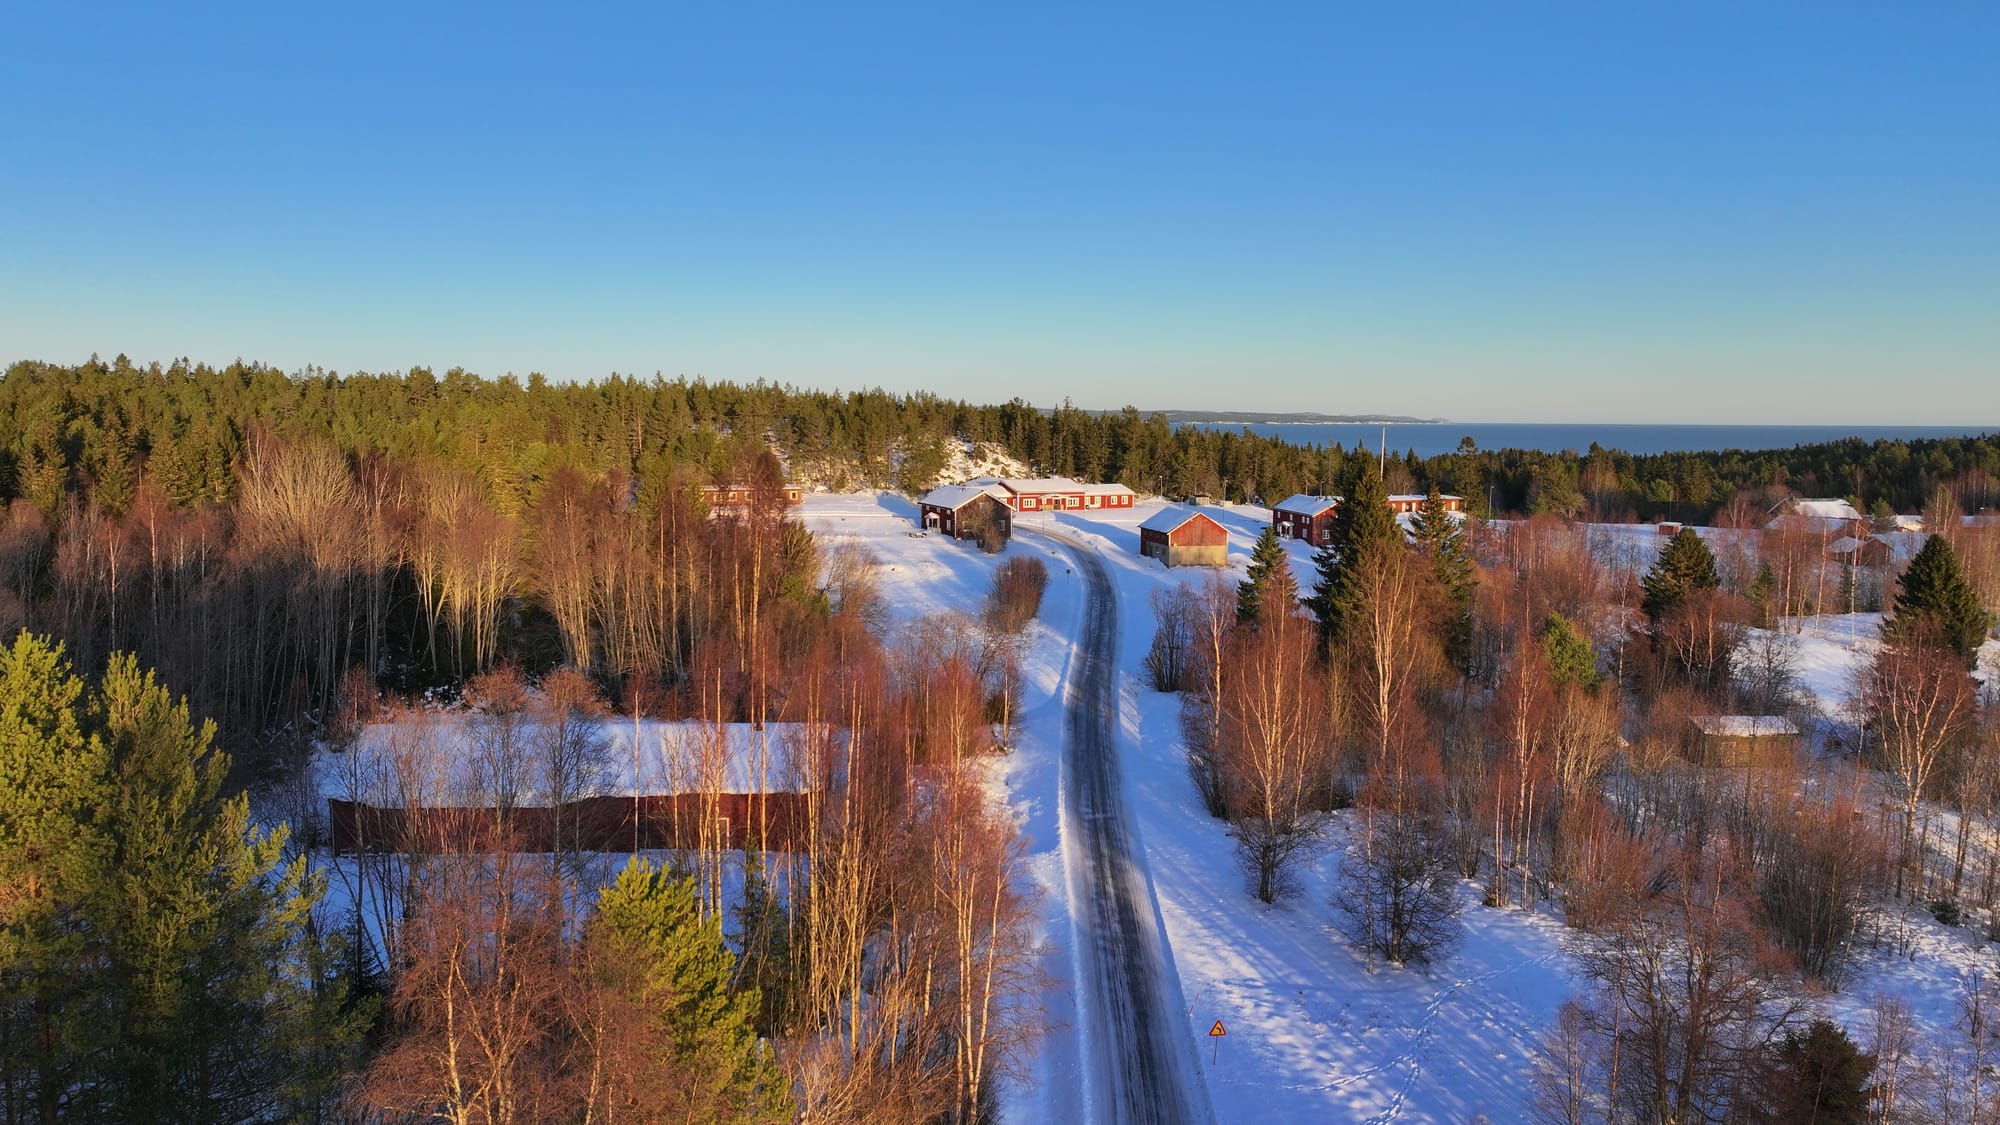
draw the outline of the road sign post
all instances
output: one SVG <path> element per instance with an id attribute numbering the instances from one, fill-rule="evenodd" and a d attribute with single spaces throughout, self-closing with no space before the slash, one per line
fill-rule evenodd
<path id="1" fill-rule="evenodd" d="M 1212 1068 L 1216 1063 L 1219 1057 L 1219 1040 L 1227 1034 L 1222 1022 L 1218 1019 L 1212 1026 L 1208 1033 L 1212 1043 Z"/>

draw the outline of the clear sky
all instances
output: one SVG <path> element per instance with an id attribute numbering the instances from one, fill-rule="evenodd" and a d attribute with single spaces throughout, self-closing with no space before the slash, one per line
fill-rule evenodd
<path id="1" fill-rule="evenodd" d="M 13 5 L 0 14 L 0 358 L 260 359 L 287 369 L 398 370 L 417 365 L 586 379 L 616 372 L 913 389 L 987 401 L 1440 415 L 1462 420 L 2000 424 L 2000 5 L 1586 3 L 1030 6 L 1025 4 L 544 6 L 538 9 L 267 2 L 256 4 Z"/>

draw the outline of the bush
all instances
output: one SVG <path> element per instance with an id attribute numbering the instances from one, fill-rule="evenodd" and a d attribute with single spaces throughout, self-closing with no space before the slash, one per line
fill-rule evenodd
<path id="1" fill-rule="evenodd" d="M 1006 561 L 997 569 L 985 612 L 986 620 L 990 626 L 1006 633 L 1019 633 L 1036 616 L 1048 581 L 1047 568 L 1039 558 L 1017 556 Z"/>
<path id="2" fill-rule="evenodd" d="M 1963 923 L 1963 911 L 1956 901 L 1948 899 L 1933 900 L 1929 905 L 1930 912 L 1937 921 L 1948 926 L 1957 927 Z"/>

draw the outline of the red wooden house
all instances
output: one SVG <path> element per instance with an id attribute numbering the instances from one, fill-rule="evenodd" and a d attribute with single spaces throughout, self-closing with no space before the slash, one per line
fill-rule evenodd
<path id="1" fill-rule="evenodd" d="M 981 478 L 967 483 L 972 486 L 996 488 L 1009 508 L 1017 512 L 1038 512 L 1042 511 L 1130 509 L 1136 501 L 1136 493 L 1125 485 L 1088 483 L 1065 477 L 1042 478 Z"/>
<path id="2" fill-rule="evenodd" d="M 925 494 L 919 501 L 920 521 L 924 529 L 963 539 L 978 538 L 987 533 L 996 534 L 1004 542 L 1010 534 L 1012 510 L 1005 501 L 1003 492 L 995 486 L 964 484 L 943 486 Z"/>
<path id="3" fill-rule="evenodd" d="M 1317 546 L 1331 541 L 1331 529 L 1341 501 L 1341 497 L 1295 494 L 1272 508 L 1273 528 L 1278 536 L 1302 540 Z"/>

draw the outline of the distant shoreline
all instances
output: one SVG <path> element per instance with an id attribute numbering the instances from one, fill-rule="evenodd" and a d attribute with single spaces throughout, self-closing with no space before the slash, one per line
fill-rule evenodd
<path id="1" fill-rule="evenodd" d="M 1425 418 L 1410 416 L 1342 415 L 1311 412 L 1257 412 L 1223 411 L 1159 410 L 1141 412 L 1142 416 L 1162 415 L 1170 422 L 1209 425 L 1237 424 L 1252 425 L 1362 425 L 1451 424 L 1453 420 L 1445 418 Z"/>

